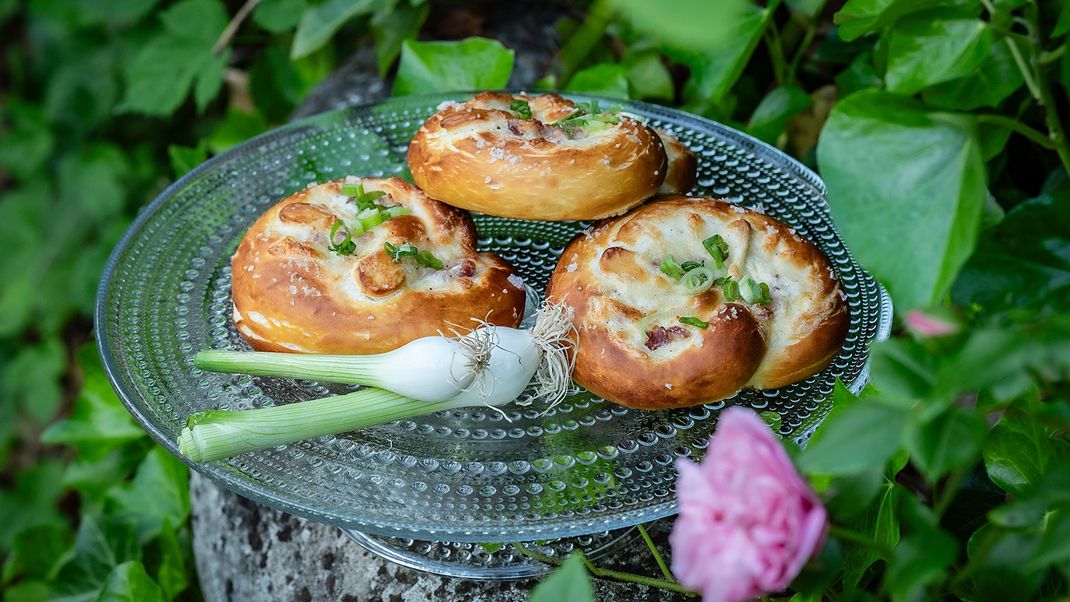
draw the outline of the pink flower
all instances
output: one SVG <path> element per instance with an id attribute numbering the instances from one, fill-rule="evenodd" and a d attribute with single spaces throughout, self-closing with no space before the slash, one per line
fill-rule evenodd
<path id="1" fill-rule="evenodd" d="M 684 586 L 702 593 L 705 602 L 733 602 L 784 590 L 811 556 L 823 546 L 827 530 L 826 510 L 811 488 L 798 474 L 780 443 L 763 420 L 750 410 L 733 407 L 722 412 L 706 456 L 701 465 L 682 458 L 676 463 L 679 474 L 677 485 L 680 513 L 670 537 L 673 573 Z"/>
<path id="2" fill-rule="evenodd" d="M 936 312 L 913 309 L 908 311 L 904 319 L 905 326 L 911 331 L 920 336 L 927 337 L 936 337 L 952 335 L 961 331 L 961 324 L 952 316 L 945 312 L 942 316 Z"/>

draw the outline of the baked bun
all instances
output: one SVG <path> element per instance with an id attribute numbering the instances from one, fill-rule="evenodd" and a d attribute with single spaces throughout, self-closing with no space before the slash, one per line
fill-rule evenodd
<path id="1" fill-rule="evenodd" d="M 805 378 L 824 368 L 841 348 L 848 326 L 847 308 L 828 260 L 816 247 L 774 218 L 717 199 L 674 195 L 658 199 L 617 218 L 603 221 L 569 242 L 548 284 L 547 297 L 573 307 L 578 334 L 574 380 L 594 393 L 625 406 L 644 409 L 676 408 L 723 399 L 746 387 L 762 389 L 780 387 Z M 703 262 L 713 276 L 694 271 L 693 262 Z M 716 254 L 723 256 L 722 267 L 718 268 Z"/>
<path id="2" fill-rule="evenodd" d="M 352 177 L 306 188 L 271 207 L 247 231 L 232 259 L 234 318 L 238 331 L 256 350 L 350 354 L 369 354 L 391 350 L 420 337 L 434 335 L 454 324 L 470 324 L 473 316 L 499 325 L 517 326 L 522 318 L 525 298 L 523 283 L 508 264 L 493 253 L 476 253 L 474 225 L 467 213 L 427 197 L 413 186 L 397 178 L 359 180 Z M 364 206 L 364 222 L 371 228 L 361 233 L 358 204 Z M 331 233 L 337 219 L 342 223 Z"/>
<path id="3" fill-rule="evenodd" d="M 484 92 L 465 103 L 447 102 L 421 126 L 408 147 L 408 161 L 415 183 L 431 196 L 452 205 L 497 216 L 537 220 L 564 220 L 595 219 L 620 214 L 656 193 L 665 181 L 670 165 L 659 133 L 625 114 L 601 113 L 595 103 L 576 104 L 556 94 L 531 95 Z M 687 170 L 687 163 L 678 163 L 679 170 Z M 685 172 L 677 178 L 687 180 Z"/>
<path id="4" fill-rule="evenodd" d="M 668 166 L 666 178 L 658 191 L 659 194 L 685 194 L 689 192 L 696 182 L 697 164 L 697 158 L 690 149 L 676 138 L 661 130 L 655 130 L 662 142 L 667 156 Z"/>

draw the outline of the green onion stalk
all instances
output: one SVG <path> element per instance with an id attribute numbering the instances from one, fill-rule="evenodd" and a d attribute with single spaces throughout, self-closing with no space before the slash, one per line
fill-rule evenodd
<path id="1" fill-rule="evenodd" d="M 424 337 L 388 353 L 372 355 L 306 355 L 282 353 L 208 351 L 197 354 L 196 366 L 209 371 L 285 377 L 370 386 L 352 393 L 279 406 L 246 410 L 215 410 L 192 414 L 177 439 L 180 452 L 194 462 L 208 462 L 294 442 L 462 407 L 483 406 L 497 408 L 514 400 L 534 379 L 536 396 L 552 407 L 570 392 L 574 355 L 567 351 L 576 344 L 571 309 L 563 304 L 547 303 L 541 308 L 533 329 L 523 330 L 480 323 L 480 327 L 463 334 L 453 331 L 454 336 Z"/>

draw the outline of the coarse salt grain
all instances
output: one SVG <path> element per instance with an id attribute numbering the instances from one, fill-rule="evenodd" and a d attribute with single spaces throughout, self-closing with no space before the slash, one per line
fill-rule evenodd
<path id="1" fill-rule="evenodd" d="M 512 285 L 518 289 L 524 289 L 524 281 L 521 277 L 514 274 L 510 274 L 507 278 L 507 281 Z"/>

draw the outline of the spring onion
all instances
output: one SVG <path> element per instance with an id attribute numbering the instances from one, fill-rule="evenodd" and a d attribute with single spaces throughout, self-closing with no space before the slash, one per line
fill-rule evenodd
<path id="1" fill-rule="evenodd" d="M 720 280 L 721 280 L 723 295 L 726 301 L 736 301 L 741 299 L 739 283 L 727 276 Z"/>
<path id="2" fill-rule="evenodd" d="M 305 439 L 334 434 L 445 410 L 481 405 L 495 408 L 513 401 L 534 379 L 535 395 L 551 406 L 561 401 L 570 389 L 574 355 L 567 352 L 575 343 L 571 309 L 564 305 L 547 303 L 540 310 L 534 328 L 523 330 L 480 323 L 480 327 L 456 338 L 426 337 L 444 340 L 421 344 L 422 359 L 413 360 L 408 350 L 385 359 L 386 353 L 367 360 L 334 356 L 303 356 L 296 354 L 253 354 L 219 355 L 198 354 L 205 368 L 232 372 L 322 379 L 326 376 L 336 382 L 355 382 L 367 378 L 382 383 L 392 371 L 395 384 L 418 379 L 426 382 L 404 386 L 422 387 L 440 394 L 455 387 L 459 392 L 449 399 L 430 400 L 418 399 L 393 391 L 371 388 L 336 396 L 279 406 L 238 411 L 216 410 L 192 414 L 177 439 L 180 452 L 194 462 L 208 462 Z M 432 374 L 425 366 L 439 366 Z M 369 361 L 376 362 L 373 373 Z"/>
<path id="3" fill-rule="evenodd" d="M 346 256 L 350 255 L 356 250 L 356 243 L 352 240 L 353 235 L 349 227 L 347 227 L 341 219 L 336 219 L 332 225 L 329 234 L 329 244 L 328 249 L 335 252 L 339 255 Z M 337 243 L 335 242 L 337 233 L 340 229 L 344 231 L 344 239 Z"/>
<path id="4" fill-rule="evenodd" d="M 749 276 L 745 276 L 739 283 L 739 293 L 743 300 L 750 304 L 754 304 L 765 305 L 771 302 L 771 297 L 768 285 L 763 282 L 758 282 Z"/>
<path id="5" fill-rule="evenodd" d="M 428 251 L 422 251 L 410 243 L 406 242 L 400 245 L 396 245 L 389 242 L 384 242 L 384 248 L 388 255 L 396 262 L 400 262 L 402 258 L 410 258 L 420 266 L 438 270 L 443 269 L 444 263 Z"/>
<path id="6" fill-rule="evenodd" d="M 690 294 L 699 294 L 705 292 L 711 288 L 714 283 L 715 277 L 712 271 L 704 267 L 698 267 L 687 271 L 682 280 L 685 287 Z"/>
<path id="7" fill-rule="evenodd" d="M 513 98 L 510 103 L 510 110 L 522 119 L 527 120 L 532 119 L 532 113 L 530 105 L 526 100 Z"/>
<path id="8" fill-rule="evenodd" d="M 702 241 L 703 246 L 713 258 L 714 264 L 718 272 L 722 271 L 728 256 L 728 246 L 726 241 L 719 235 L 714 235 Z"/>
<path id="9" fill-rule="evenodd" d="M 660 271 L 674 280 L 680 280 L 685 273 L 682 267 L 678 264 L 673 256 L 669 255 L 663 259 L 660 265 Z"/>
<path id="10" fill-rule="evenodd" d="M 700 260 L 700 261 L 689 260 L 684 262 L 680 266 L 685 273 L 695 268 L 704 267 L 704 262 Z"/>
<path id="11" fill-rule="evenodd" d="M 685 316 L 678 318 L 681 323 L 699 328 L 704 329 L 708 328 L 709 323 L 700 319 L 696 317 L 690 316 Z"/>

